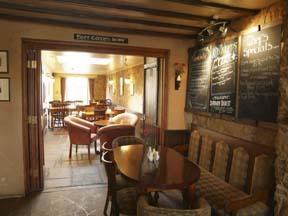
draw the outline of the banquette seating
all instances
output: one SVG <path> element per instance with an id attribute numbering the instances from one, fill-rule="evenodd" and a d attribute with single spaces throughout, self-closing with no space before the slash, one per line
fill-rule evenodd
<path id="1" fill-rule="evenodd" d="M 180 134 L 178 141 L 182 141 L 180 150 L 188 146 L 188 159 L 199 165 L 201 171 L 201 175 L 196 187 L 199 193 L 209 202 L 212 207 L 214 214 L 219 215 L 256 216 L 260 215 L 267 216 L 272 215 L 272 202 L 271 198 L 273 193 L 274 179 L 273 180 L 274 173 L 273 169 L 274 159 L 274 152 L 271 148 L 223 134 L 218 133 L 214 131 L 192 125 L 192 132 L 189 139 L 187 135 L 187 131 L 172 131 L 173 138 Z M 175 146 L 176 140 L 171 140 L 169 144 L 177 150 L 177 147 Z M 169 137 L 169 131 L 166 131 L 166 141 Z"/>

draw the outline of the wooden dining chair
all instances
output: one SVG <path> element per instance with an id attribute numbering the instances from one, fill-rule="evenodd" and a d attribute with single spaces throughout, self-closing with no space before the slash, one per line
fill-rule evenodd
<path id="1" fill-rule="evenodd" d="M 117 148 L 115 147 L 121 146 L 135 144 L 143 144 L 144 146 L 145 142 L 143 139 L 142 139 L 138 137 L 134 136 L 122 136 L 115 138 L 112 142 L 112 148 Z"/>
<path id="2" fill-rule="evenodd" d="M 121 213 L 127 215 L 136 215 L 136 208 L 137 198 L 136 189 L 133 185 L 129 185 L 129 181 L 123 184 L 125 181 L 121 175 L 116 173 L 116 165 L 113 159 L 113 155 L 111 151 L 105 151 L 102 156 L 102 161 L 105 167 L 105 171 L 107 176 L 108 181 L 108 185 L 106 199 L 104 207 L 104 212 L 103 210 L 104 215 L 107 215 L 107 211 L 109 202 L 111 202 L 111 211 L 110 215 L 114 215 L 117 216 Z"/>

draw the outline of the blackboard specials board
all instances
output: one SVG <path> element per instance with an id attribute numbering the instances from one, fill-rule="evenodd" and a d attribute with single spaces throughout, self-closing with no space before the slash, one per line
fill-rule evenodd
<path id="1" fill-rule="evenodd" d="M 209 112 L 216 113 L 226 114 L 231 115 L 235 115 L 235 97 L 236 87 L 235 83 L 237 67 L 238 51 L 238 38 L 234 38 L 236 39 L 219 44 L 213 46 L 211 50 L 211 58 L 212 62 L 211 69 L 210 94 L 209 105 Z"/>
<path id="2" fill-rule="evenodd" d="M 280 63 L 280 49 L 281 25 L 277 26 L 271 27 L 258 32 L 247 34 L 242 37 L 240 71 L 239 102 L 239 117 L 265 121 L 276 121 L 277 117 L 278 103 L 278 94 Z"/>
<path id="3" fill-rule="evenodd" d="M 211 55 L 210 47 L 204 47 L 200 48 L 198 47 L 194 49 L 189 49 L 189 64 L 187 84 L 186 97 L 186 101 L 185 110 L 188 111 L 196 110 L 201 111 L 208 111 L 209 86 L 210 80 Z"/>

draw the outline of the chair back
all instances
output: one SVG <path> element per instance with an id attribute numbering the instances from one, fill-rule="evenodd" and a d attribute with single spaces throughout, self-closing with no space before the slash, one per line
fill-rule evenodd
<path id="1" fill-rule="evenodd" d="M 104 165 L 107 178 L 108 182 L 108 188 L 109 192 L 115 191 L 116 183 L 116 166 L 113 158 L 113 154 L 114 153 L 107 151 L 103 153 L 102 157 L 102 161 Z"/>
<path id="2" fill-rule="evenodd" d="M 98 130 L 97 135 L 100 140 L 101 145 L 106 142 L 107 142 L 106 147 L 112 148 L 112 141 L 116 138 L 120 136 L 134 136 L 135 134 L 135 127 L 130 125 L 122 125 L 116 124 L 114 125 L 110 125 L 103 127 Z"/>
<path id="3" fill-rule="evenodd" d="M 138 116 L 136 114 L 130 113 L 122 113 L 117 115 L 112 118 L 112 121 L 118 124 L 131 125 L 136 126 L 136 125 L 138 121 Z"/>
<path id="4" fill-rule="evenodd" d="M 143 144 L 144 146 L 145 141 L 143 139 L 133 136 L 121 136 L 116 138 L 115 138 L 112 143 L 112 148 L 117 148 L 115 147 L 121 146 L 135 144 Z"/>
<path id="5" fill-rule="evenodd" d="M 90 128 L 91 129 L 91 133 L 97 133 L 97 126 L 93 123 L 88 121 L 81 118 L 76 117 L 72 116 L 68 116 L 67 118 L 66 116 L 66 120 L 68 117 L 70 121 L 77 123 Z"/>

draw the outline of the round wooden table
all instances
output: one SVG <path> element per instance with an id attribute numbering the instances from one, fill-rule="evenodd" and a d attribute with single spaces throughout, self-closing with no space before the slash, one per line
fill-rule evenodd
<path id="1" fill-rule="evenodd" d="M 103 127 L 109 125 L 115 124 L 115 123 L 108 120 L 109 119 L 104 119 L 102 120 L 98 120 L 94 122 L 95 125 L 99 127 Z"/>
<path id="2" fill-rule="evenodd" d="M 147 155 L 147 148 L 144 147 L 144 145 L 128 145 L 119 147 L 113 149 L 114 159 L 120 172 L 127 177 L 139 183 L 142 188 L 170 189 L 179 189 L 184 190 L 188 188 L 198 180 L 200 176 L 200 171 L 199 167 L 192 162 L 183 157 L 183 156 L 171 148 L 161 147 L 159 152 L 160 156 L 160 160 L 156 164 L 148 161 Z"/>

